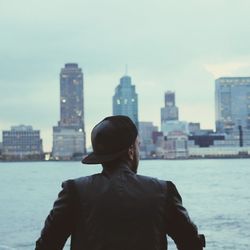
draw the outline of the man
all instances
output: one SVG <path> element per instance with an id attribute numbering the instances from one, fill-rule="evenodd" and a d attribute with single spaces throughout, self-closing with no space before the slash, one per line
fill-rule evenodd
<path id="1" fill-rule="evenodd" d="M 112 116 L 104 119 L 93 128 L 91 136 L 93 151 L 81 161 L 86 164 L 102 164 L 103 168 L 102 173 L 63 182 L 63 188 L 54 204 L 53 208 L 46 220 L 41 236 L 36 243 L 36 250 L 57 250 L 62 249 L 68 237 L 71 236 L 71 250 L 167 250 L 167 242 L 166 235 L 170 236 L 175 242 L 179 250 L 201 250 L 204 244 L 198 234 L 196 226 L 191 221 L 185 209 L 182 205 L 181 197 L 173 183 L 169 181 L 161 181 L 157 179 L 136 174 L 139 161 L 139 142 L 137 128 L 127 116 Z"/>

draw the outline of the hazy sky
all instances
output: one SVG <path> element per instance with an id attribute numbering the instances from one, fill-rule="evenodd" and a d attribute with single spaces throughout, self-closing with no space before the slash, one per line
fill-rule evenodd
<path id="1" fill-rule="evenodd" d="M 223 76 L 250 76 L 250 0 L 125 0 L 42 0 L 0 0 L 0 28 L 1 32 L 0 49 L 0 130 L 9 129 L 11 125 L 26 124 L 41 130 L 45 150 L 51 150 L 52 140 L 52 127 L 59 119 L 59 72 L 66 62 L 77 62 L 84 72 L 85 110 L 85 122 L 88 141 L 91 128 L 102 118 L 112 114 L 112 98 L 114 90 L 125 70 L 125 64 L 128 64 L 129 72 L 139 97 L 139 121 L 153 121 L 156 125 L 160 125 L 160 109 L 164 103 L 164 91 L 171 90 L 176 92 L 176 103 L 179 108 L 180 120 L 200 122 L 203 128 L 214 128 L 214 79 Z"/>

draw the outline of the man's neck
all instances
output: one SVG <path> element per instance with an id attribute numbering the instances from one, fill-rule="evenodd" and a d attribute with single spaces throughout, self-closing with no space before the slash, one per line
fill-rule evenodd
<path id="1" fill-rule="evenodd" d="M 116 161 L 103 164 L 102 163 L 103 168 L 103 172 L 107 172 L 111 174 L 121 169 L 126 169 L 134 173 L 135 173 L 137 172 L 133 170 L 131 162 L 123 160 L 119 160 L 121 161 Z"/>

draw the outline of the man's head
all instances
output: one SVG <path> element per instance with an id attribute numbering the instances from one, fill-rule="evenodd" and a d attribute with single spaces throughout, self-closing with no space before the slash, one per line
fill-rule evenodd
<path id="1" fill-rule="evenodd" d="M 111 116 L 107 117 L 95 126 L 92 131 L 91 137 L 93 152 L 83 159 L 81 163 L 90 164 L 101 164 L 106 165 L 112 162 L 122 160 L 126 160 L 130 165 L 132 169 L 136 172 L 139 160 L 139 146 L 138 133 L 137 129 L 135 125 L 129 117 L 125 116 Z"/>

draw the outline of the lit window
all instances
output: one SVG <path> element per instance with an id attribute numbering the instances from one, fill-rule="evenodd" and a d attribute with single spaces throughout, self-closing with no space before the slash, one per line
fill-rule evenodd
<path id="1" fill-rule="evenodd" d="M 76 114 L 79 116 L 81 116 L 82 112 L 78 110 L 76 110 Z"/>
<path id="2" fill-rule="evenodd" d="M 62 101 L 62 103 L 66 103 L 66 99 L 63 98 Z"/>
<path id="3" fill-rule="evenodd" d="M 120 100 L 118 98 L 117 100 L 117 104 L 119 105 L 120 104 Z"/>
<path id="4" fill-rule="evenodd" d="M 133 102 L 135 102 L 135 99 L 133 98 L 130 100 Z"/>

